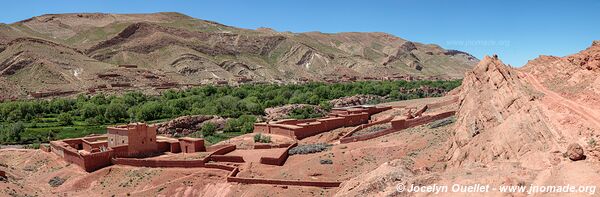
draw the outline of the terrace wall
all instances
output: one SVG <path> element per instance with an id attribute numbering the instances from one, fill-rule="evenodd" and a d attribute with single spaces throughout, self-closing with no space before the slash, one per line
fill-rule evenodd
<path id="1" fill-rule="evenodd" d="M 279 185 L 302 186 L 326 187 L 339 187 L 342 182 L 324 181 L 312 181 L 292 180 L 270 179 L 252 178 L 248 178 L 236 177 L 239 172 L 239 168 L 235 168 L 235 169 L 231 171 L 227 178 L 227 182 L 234 182 L 248 184 L 262 184 Z"/>
<path id="2" fill-rule="evenodd" d="M 283 165 L 289 156 L 289 149 L 293 148 L 293 147 L 297 146 L 297 141 L 296 143 L 289 145 L 285 150 L 280 156 L 275 158 L 271 157 L 261 157 L 259 162 L 263 164 L 272 165 L 276 165 L 280 166 Z"/>
<path id="3" fill-rule="evenodd" d="M 111 163 L 118 165 L 126 165 L 140 167 L 170 167 L 191 168 L 204 167 L 206 160 L 205 159 L 189 160 L 163 160 L 149 159 L 127 158 L 113 158 Z"/>
<path id="4" fill-rule="evenodd" d="M 459 97 L 458 96 L 454 96 L 449 100 L 436 103 L 428 104 L 428 107 L 431 109 L 439 108 L 445 106 L 453 104 L 458 102 L 459 101 Z"/>
<path id="5" fill-rule="evenodd" d="M 420 117 L 412 119 L 408 119 L 405 117 L 401 117 L 391 120 L 392 128 L 387 129 L 377 132 L 356 136 L 352 136 L 348 134 L 341 138 L 340 141 L 342 143 L 348 143 L 367 140 L 375 138 L 392 133 L 408 128 L 417 126 L 431 122 L 437 120 L 449 117 L 455 114 L 455 111 L 450 111 L 428 115 L 424 115 Z M 366 126 L 360 126 L 355 129 L 351 133 L 365 128 L 373 125 Z"/>

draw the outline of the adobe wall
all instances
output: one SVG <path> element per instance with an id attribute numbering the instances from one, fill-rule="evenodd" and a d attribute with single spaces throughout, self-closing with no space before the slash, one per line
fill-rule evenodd
<path id="1" fill-rule="evenodd" d="M 210 155 L 212 156 L 208 157 L 210 161 L 221 162 L 229 162 L 240 163 L 244 163 L 245 161 L 242 156 L 223 155 L 222 155 Z"/>
<path id="2" fill-rule="evenodd" d="M 302 186 L 326 187 L 339 187 L 342 182 L 324 181 L 313 181 L 291 180 L 270 179 L 252 178 L 248 178 L 236 177 L 239 172 L 239 168 L 235 168 L 235 169 L 231 171 L 227 177 L 227 182 L 234 182 L 248 184 L 262 184 L 279 185 Z"/>
<path id="3" fill-rule="evenodd" d="M 64 146 L 68 146 L 68 145 L 60 141 L 51 141 L 50 144 L 50 148 L 51 152 L 52 152 L 64 158 Z"/>
<path id="4" fill-rule="evenodd" d="M 168 141 L 158 141 L 157 144 L 157 151 L 160 152 L 171 152 L 171 143 Z"/>
<path id="5" fill-rule="evenodd" d="M 292 144 L 273 144 L 259 143 L 255 143 L 253 147 L 255 149 L 265 149 L 280 148 L 284 148 L 289 146 Z"/>
<path id="6" fill-rule="evenodd" d="M 275 158 L 271 157 L 261 157 L 259 162 L 263 164 L 271 165 L 275 165 L 282 166 L 285 162 L 289 156 L 289 149 L 293 148 L 293 147 L 297 146 L 297 141 L 296 143 L 289 145 L 285 150 L 280 156 Z"/>
<path id="7" fill-rule="evenodd" d="M 100 147 L 108 147 L 108 142 L 91 142 L 85 140 L 85 138 L 82 142 L 83 146 L 83 150 L 87 151 L 88 152 L 93 152 L 93 149 L 100 149 Z"/>
<path id="8" fill-rule="evenodd" d="M 236 149 L 236 145 L 228 144 L 224 144 L 222 145 L 216 146 L 212 146 L 208 148 L 209 151 L 207 152 L 213 152 L 209 155 L 223 155 L 233 151 Z"/>
<path id="9" fill-rule="evenodd" d="M 429 108 L 432 109 L 438 108 L 449 105 L 456 103 L 459 101 L 459 97 L 457 96 L 455 96 L 448 100 L 436 103 L 428 104 Z"/>
<path id="10" fill-rule="evenodd" d="M 129 149 L 129 155 L 132 156 L 146 155 L 147 154 L 156 152 L 157 148 L 156 139 L 156 130 L 157 130 L 156 126 L 151 126 L 144 124 L 139 124 L 135 125 L 128 125 L 128 135 L 129 143 L 128 141 Z"/>
<path id="11" fill-rule="evenodd" d="M 87 172 L 91 172 L 96 170 L 107 166 L 112 165 L 111 160 L 112 155 L 112 151 L 109 150 L 109 151 L 93 153 L 91 154 L 82 155 L 82 158 L 84 162 L 84 168 Z"/>
<path id="12" fill-rule="evenodd" d="M 119 146 L 111 147 L 113 153 L 113 157 L 127 157 L 129 156 L 128 152 L 129 154 L 128 148 L 130 148 L 126 145 L 123 145 Z"/>
<path id="13" fill-rule="evenodd" d="M 191 140 L 185 139 L 179 139 L 180 147 L 181 151 L 185 153 L 203 152 L 207 150 L 206 149 L 204 145 L 204 140 L 200 139 Z"/>
<path id="14" fill-rule="evenodd" d="M 204 167 L 205 163 L 205 159 L 189 160 L 163 160 L 149 159 L 127 158 L 113 158 L 111 163 L 118 165 L 126 165 L 140 167 L 170 167 L 191 168 Z"/>
<path id="15" fill-rule="evenodd" d="M 417 126 L 431 122 L 437 120 L 449 117 L 455 114 L 455 111 L 449 111 L 447 112 L 437 113 L 428 115 L 424 115 L 420 117 L 412 119 L 407 119 L 407 117 L 398 117 L 391 120 L 392 128 L 387 129 L 377 132 L 356 136 L 352 136 L 348 134 L 340 139 L 340 143 L 348 143 L 367 140 L 375 138 L 392 133 L 408 128 Z M 360 126 L 353 130 L 355 132 L 361 129 L 368 127 L 369 126 Z"/>
<path id="16" fill-rule="evenodd" d="M 174 143 L 170 143 L 170 152 L 173 153 L 179 153 L 181 152 L 181 148 L 180 143 L 176 142 L 172 142 Z"/>

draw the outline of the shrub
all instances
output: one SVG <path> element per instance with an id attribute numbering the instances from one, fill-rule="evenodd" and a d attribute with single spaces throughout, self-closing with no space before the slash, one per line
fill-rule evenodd
<path id="1" fill-rule="evenodd" d="M 290 155 L 299 154 L 308 154 L 312 153 L 321 152 L 327 150 L 329 146 L 332 146 L 329 144 L 319 143 L 317 144 L 311 144 L 303 145 L 299 145 L 290 149 L 288 152 Z"/>
<path id="2" fill-rule="evenodd" d="M 333 164 L 333 161 L 330 159 L 321 159 L 320 162 L 320 164 Z"/>
<path id="3" fill-rule="evenodd" d="M 225 132 L 236 132 L 249 133 L 253 131 L 254 124 L 256 121 L 256 117 L 252 115 L 243 115 L 236 119 L 232 119 L 228 120 L 225 126 L 224 131 Z"/>
<path id="4" fill-rule="evenodd" d="M 73 124 L 73 120 L 72 116 L 68 113 L 62 113 L 57 116 L 58 123 L 62 126 L 72 125 Z"/>
<path id="5" fill-rule="evenodd" d="M 432 129 L 444 126 L 451 124 L 455 122 L 455 119 L 453 117 L 449 117 L 441 120 L 435 121 L 429 124 L 429 128 Z"/>
<path id="6" fill-rule="evenodd" d="M 259 134 L 254 135 L 253 140 L 254 138 L 254 142 L 260 142 L 260 141 L 262 134 L 258 133 Z"/>
<path id="7" fill-rule="evenodd" d="M 24 146 L 24 148 L 29 149 L 39 149 L 40 147 L 40 143 L 32 143 L 34 144 L 29 144 Z"/>
<path id="8" fill-rule="evenodd" d="M 204 123 L 201 128 L 201 133 L 202 131 L 203 136 L 213 136 L 215 133 L 217 127 L 216 126 L 214 123 L 206 122 L 208 123 Z"/>
<path id="9" fill-rule="evenodd" d="M 263 134 L 259 133 L 255 135 L 254 136 L 254 142 L 267 143 L 271 143 L 271 136 L 265 135 L 261 135 Z"/>
<path id="10" fill-rule="evenodd" d="M 63 184 L 66 180 L 66 179 L 56 176 L 52 178 L 51 178 L 48 183 L 49 185 L 53 187 L 57 187 Z"/>

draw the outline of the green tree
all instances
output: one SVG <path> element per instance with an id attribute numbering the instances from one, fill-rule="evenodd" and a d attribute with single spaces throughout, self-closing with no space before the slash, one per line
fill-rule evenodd
<path id="1" fill-rule="evenodd" d="M 57 117 L 57 119 L 58 123 L 62 126 L 72 125 L 73 123 L 73 119 L 71 115 L 72 114 L 66 113 L 60 113 Z"/>
<path id="2" fill-rule="evenodd" d="M 112 103 L 108 105 L 104 114 L 104 116 L 107 120 L 108 122 L 112 123 L 116 123 L 123 122 L 124 119 L 128 118 L 128 115 L 127 110 L 125 104 L 120 103 L 116 102 L 110 102 Z"/>
<path id="3" fill-rule="evenodd" d="M 204 137 L 211 136 L 213 136 L 215 134 L 217 126 L 213 123 L 207 122 L 208 123 L 204 123 L 201 128 L 201 131 Z"/>
<path id="4" fill-rule="evenodd" d="M 17 143 L 21 143 L 21 134 L 25 131 L 25 127 L 23 122 L 19 121 L 11 125 L 11 126 L 8 130 L 7 136 L 8 140 L 9 141 Z"/>

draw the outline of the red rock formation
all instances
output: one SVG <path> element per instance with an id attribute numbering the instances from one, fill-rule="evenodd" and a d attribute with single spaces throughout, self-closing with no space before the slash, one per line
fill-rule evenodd
<path id="1" fill-rule="evenodd" d="M 558 138 L 548 127 L 545 123 L 545 117 L 536 104 L 536 93 L 525 83 L 520 80 L 516 71 L 502 63 L 499 59 L 486 56 L 472 71 L 467 73 L 461 87 L 459 99 L 460 104 L 457 116 L 456 132 L 454 142 L 450 150 L 450 161 L 456 165 L 460 165 L 464 162 L 488 162 L 498 159 L 515 159 L 532 151 L 547 151 L 548 147 Z"/>

